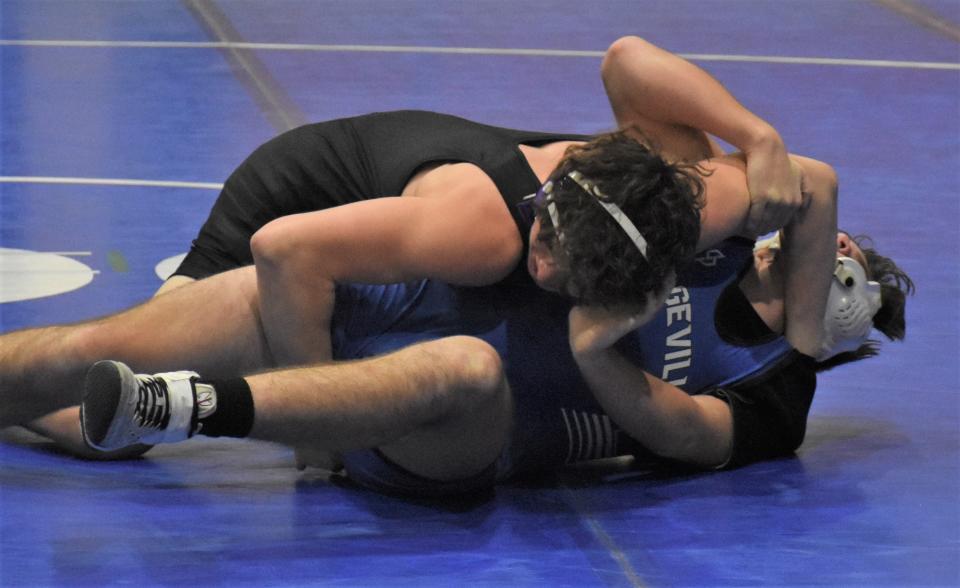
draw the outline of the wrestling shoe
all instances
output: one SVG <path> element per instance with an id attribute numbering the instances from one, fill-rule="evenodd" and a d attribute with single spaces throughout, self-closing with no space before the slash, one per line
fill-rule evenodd
<path id="1" fill-rule="evenodd" d="M 86 377 L 80 416 L 83 438 L 89 447 L 103 451 L 111 451 L 138 444 L 150 445 L 183 441 L 198 431 L 198 407 L 196 385 L 198 374 L 186 371 L 146 375 L 135 374 L 123 363 L 112 361 L 100 361 L 90 368 Z"/>

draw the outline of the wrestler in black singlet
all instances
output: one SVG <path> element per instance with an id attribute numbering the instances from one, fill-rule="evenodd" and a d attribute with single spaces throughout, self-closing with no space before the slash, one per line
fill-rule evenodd
<path id="1" fill-rule="evenodd" d="M 513 214 L 515 205 L 523 196 L 538 190 L 539 182 L 519 148 L 519 144 L 538 146 L 561 141 L 586 141 L 589 136 L 521 131 L 484 125 L 453 116 L 423 111 L 400 111 L 374 114 L 302 126 L 272 139 L 253 152 L 228 178 L 208 218 L 176 274 L 199 278 L 253 263 L 249 242 L 252 235 L 266 223 L 281 216 L 319 210 L 362 200 L 386 196 L 398 196 L 415 173 L 425 166 L 438 163 L 465 162 L 475 164 L 492 179 Z"/>

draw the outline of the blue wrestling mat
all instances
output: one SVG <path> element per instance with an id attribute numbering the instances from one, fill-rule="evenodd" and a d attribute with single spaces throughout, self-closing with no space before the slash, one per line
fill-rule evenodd
<path id="1" fill-rule="evenodd" d="M 756 0 L 542 1 L 480 0 L 236 1 L 0 0 L 0 286 L 2 331 L 96 317 L 147 299 L 188 246 L 229 172 L 257 145 L 279 132 L 304 122 L 399 108 L 438 110 L 501 126 L 587 134 L 614 125 L 599 77 L 600 55 L 614 39 L 633 33 L 693 60 L 721 80 L 745 104 L 779 129 L 791 150 L 833 163 L 840 174 L 842 226 L 867 233 L 914 278 L 919 292 L 909 303 L 907 341 L 887 346 L 880 357 L 822 376 L 804 444 L 795 457 L 721 473 L 621 470 L 572 472 L 529 486 L 505 486 L 472 502 L 438 503 L 399 500 L 359 490 L 314 472 L 296 472 L 289 449 L 250 442 L 203 440 L 155 449 L 142 459 L 124 463 L 89 463 L 62 455 L 42 441 L 8 429 L 0 446 L 0 586 L 148 585 L 303 586 L 960 586 L 960 5 L 954 0 Z"/>

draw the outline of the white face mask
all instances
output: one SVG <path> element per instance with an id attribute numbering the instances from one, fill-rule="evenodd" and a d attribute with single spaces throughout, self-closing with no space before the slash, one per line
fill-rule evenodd
<path id="1" fill-rule="evenodd" d="M 851 258 L 842 256 L 838 258 L 828 298 L 824 321 L 824 340 L 816 360 L 823 361 L 842 352 L 853 351 L 860 347 L 866 341 L 872 327 L 872 319 L 881 306 L 881 291 L 879 282 L 867 280 L 866 273 L 861 264 Z"/>

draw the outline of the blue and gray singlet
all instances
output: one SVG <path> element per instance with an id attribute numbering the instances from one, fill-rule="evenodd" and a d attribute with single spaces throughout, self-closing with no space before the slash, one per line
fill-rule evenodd
<path id="1" fill-rule="evenodd" d="M 487 341 L 501 353 L 515 405 L 515 426 L 509 446 L 496 466 L 496 478 L 504 479 L 579 461 L 642 452 L 637 443 L 618 430 L 593 397 L 578 370 L 568 344 L 567 323 L 570 301 L 537 288 L 527 276 L 517 273 L 498 285 L 480 288 L 457 287 L 429 280 L 383 286 L 339 285 L 332 329 L 335 359 L 353 359 L 386 353 L 415 343 L 453 335 L 471 335 Z M 627 336 L 618 344 L 623 354 L 650 372 L 693 394 L 750 378 L 775 365 L 792 351 L 783 338 L 772 334 L 765 340 L 743 344 L 719 333 L 716 318 L 718 304 L 725 298 L 740 297 L 741 309 L 746 302 L 736 283 L 752 262 L 752 242 L 734 238 L 709 251 L 678 273 L 678 283 L 669 302 L 648 325 Z M 346 459 L 347 467 L 360 461 L 369 469 L 369 454 L 361 460 Z"/>

